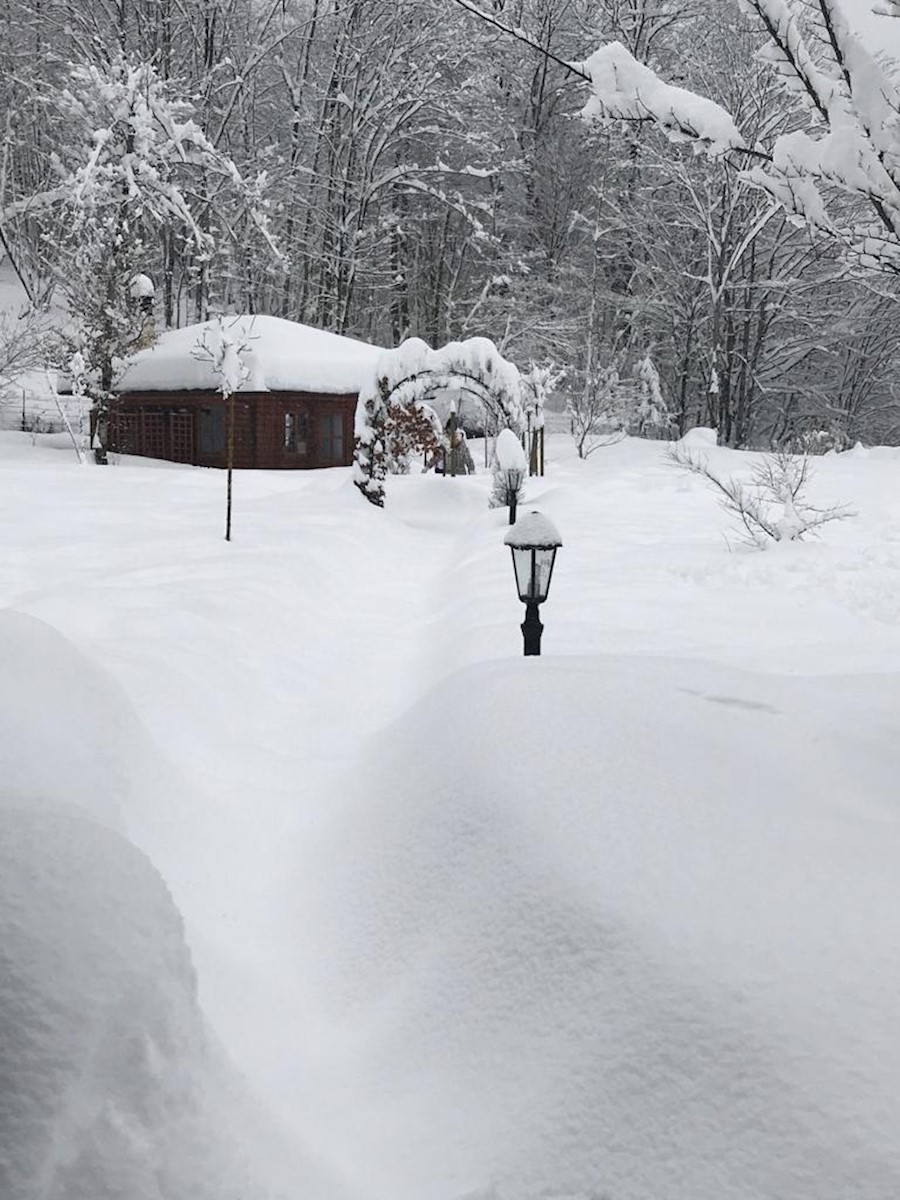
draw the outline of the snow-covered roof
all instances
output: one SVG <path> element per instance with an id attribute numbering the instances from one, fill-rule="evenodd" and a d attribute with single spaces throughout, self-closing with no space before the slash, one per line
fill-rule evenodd
<path id="1" fill-rule="evenodd" d="M 553 521 L 535 509 L 520 516 L 504 538 L 504 543 L 515 548 L 533 547 L 540 548 L 558 547 L 563 545 L 561 536 Z"/>
<path id="2" fill-rule="evenodd" d="M 356 393 L 365 385 L 381 352 L 381 348 L 271 315 L 226 317 L 223 324 L 230 340 L 238 346 L 247 344 L 242 356 L 249 370 L 241 391 L 300 391 L 331 394 Z M 208 353 L 204 354 L 203 343 L 214 349 L 219 343 L 218 322 L 212 321 L 163 332 L 154 345 L 135 354 L 122 372 L 115 389 L 121 392 L 152 391 L 213 390 L 221 385 Z"/>

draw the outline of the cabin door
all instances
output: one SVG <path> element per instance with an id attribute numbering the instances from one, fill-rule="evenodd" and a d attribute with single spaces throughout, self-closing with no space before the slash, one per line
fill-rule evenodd
<path id="1" fill-rule="evenodd" d="M 344 416 L 342 412 L 320 414 L 318 423 L 319 437 L 319 461 L 322 466 L 337 465 L 345 465 L 344 436 Z"/>

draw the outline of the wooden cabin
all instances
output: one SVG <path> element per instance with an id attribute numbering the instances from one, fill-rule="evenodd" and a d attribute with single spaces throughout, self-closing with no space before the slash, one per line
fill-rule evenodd
<path id="1" fill-rule="evenodd" d="M 240 350 L 244 379 L 234 395 L 234 464 L 235 468 L 298 469 L 350 465 L 352 460 L 354 416 L 359 390 L 371 375 L 380 349 L 300 324 L 268 316 L 226 318 L 225 328 Z M 205 323 L 162 333 L 154 345 L 132 357 L 117 384 L 117 397 L 110 406 L 107 440 L 111 451 L 210 467 L 225 467 L 227 446 L 227 407 L 209 350 L 218 344 L 215 323 Z"/>

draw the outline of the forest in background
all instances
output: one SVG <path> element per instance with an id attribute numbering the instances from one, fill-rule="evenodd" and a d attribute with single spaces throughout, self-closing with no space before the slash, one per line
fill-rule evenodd
<path id="1" fill-rule="evenodd" d="M 390 346 L 413 334 L 435 345 L 477 334 L 491 337 L 506 358 L 563 370 L 562 390 L 588 408 L 650 357 L 659 373 L 674 432 L 714 424 L 724 445 L 829 447 L 899 439 L 900 414 L 894 381 L 900 335 L 891 276 L 849 269 L 830 244 L 791 222 L 766 194 L 743 179 L 738 164 L 674 145 L 650 125 L 588 124 L 579 115 L 588 97 L 583 81 L 555 60 L 582 60 L 602 42 L 617 40 L 671 82 L 718 100 L 764 146 L 799 120 L 773 71 L 756 57 L 763 39 L 732 2 L 699 0 L 486 0 L 482 6 L 547 53 L 488 25 L 451 0 L 80 0 L 1 0 L 0 89 L 5 120 L 0 190 L 3 244 L 39 315 L 55 297 L 90 326 L 110 321 L 117 279 L 152 279 L 154 320 L 159 329 L 230 311 L 271 313 Z M 153 91 L 147 124 L 179 122 L 180 135 L 158 142 L 148 161 L 164 202 L 146 202 L 144 187 L 109 169 L 107 184 L 120 199 L 85 220 L 76 211 L 105 168 L 98 131 L 114 128 L 123 99 Z M 30 344 L 21 323 L 6 328 L 6 372 L 40 341 L 41 319 L 32 316 Z M 134 128 L 132 121 L 123 150 L 136 154 Z"/>

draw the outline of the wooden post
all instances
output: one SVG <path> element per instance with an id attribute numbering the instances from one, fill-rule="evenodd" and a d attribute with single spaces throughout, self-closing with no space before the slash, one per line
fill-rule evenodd
<path id="1" fill-rule="evenodd" d="M 227 491 L 226 514 L 226 527 L 225 536 L 226 540 L 231 541 L 232 507 L 232 482 L 234 455 L 234 394 L 230 393 L 227 400 Z"/>
<path id="2" fill-rule="evenodd" d="M 456 433 L 458 426 L 458 418 L 456 412 L 451 412 L 446 426 L 448 434 L 449 448 L 449 456 L 450 476 L 456 476 L 457 457 L 455 453 L 456 445 Z"/>

